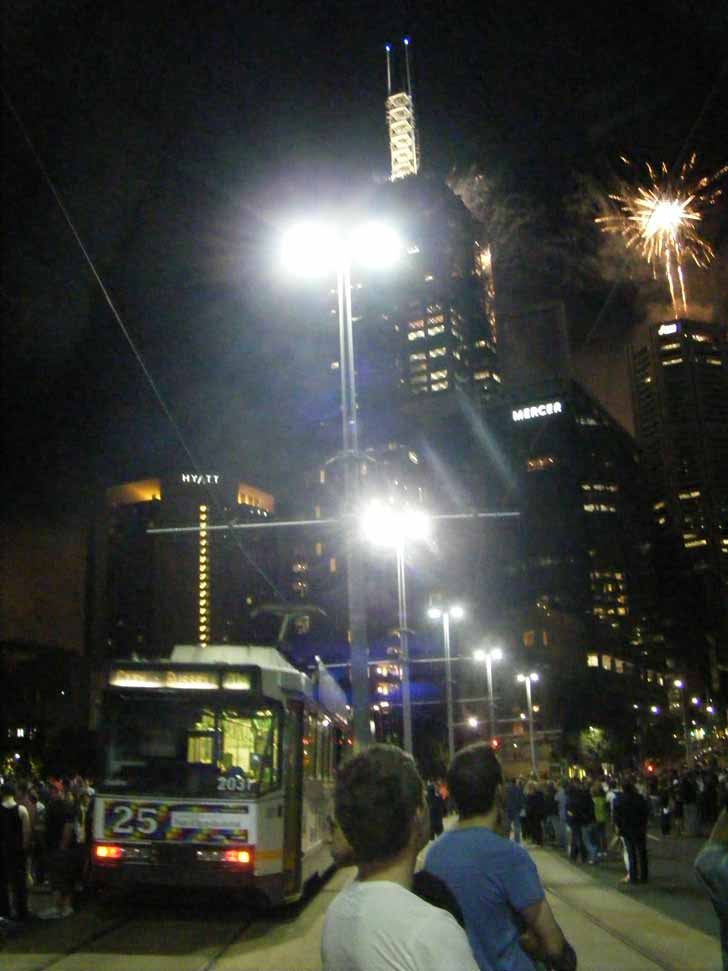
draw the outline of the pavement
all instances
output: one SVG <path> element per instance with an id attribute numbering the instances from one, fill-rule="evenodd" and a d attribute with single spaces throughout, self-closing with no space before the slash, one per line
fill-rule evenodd
<path id="1" fill-rule="evenodd" d="M 532 853 L 556 918 L 577 953 L 581 971 L 708 971 L 721 971 L 722 965 L 717 920 L 713 919 L 714 929 L 712 934 L 663 912 L 650 902 L 647 887 L 607 883 L 597 867 L 587 867 L 570 863 L 563 854 L 551 850 L 533 849 Z"/>

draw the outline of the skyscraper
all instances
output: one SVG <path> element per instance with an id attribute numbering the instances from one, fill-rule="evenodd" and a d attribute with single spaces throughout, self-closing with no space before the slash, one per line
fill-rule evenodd
<path id="1" fill-rule="evenodd" d="M 630 355 L 632 391 L 638 442 L 643 452 L 646 483 L 654 517 L 658 545 L 666 551 L 660 566 L 672 568 L 664 581 L 671 593 L 664 607 L 684 644 L 709 671 L 712 690 L 718 690 L 719 672 L 728 664 L 728 344 L 725 325 L 678 319 L 648 325 L 633 344 Z M 695 652 L 697 628 L 702 629 L 702 649 Z M 692 631 L 683 629 L 686 618 L 694 625 Z M 682 604 L 682 621 L 674 613 Z"/>
<path id="2" fill-rule="evenodd" d="M 477 223 L 461 200 L 441 181 L 422 170 L 409 63 L 410 43 L 404 39 L 404 69 L 399 77 L 392 49 L 387 45 L 387 88 L 386 113 L 390 146 L 391 180 L 374 194 L 370 205 L 376 215 L 397 227 L 407 248 L 399 267 L 375 279 L 367 279 L 354 292 L 355 334 L 359 403 L 367 444 L 382 444 L 409 424 L 398 420 L 409 414 L 445 414 L 457 409 L 454 399 L 457 391 L 487 399 L 498 391 L 500 379 L 496 362 L 496 331 L 493 276 L 489 249 Z M 382 434 L 380 441 L 372 441 L 372 414 Z M 386 427 L 381 424 L 382 413 L 389 412 Z"/>
<path id="3" fill-rule="evenodd" d="M 260 530 L 247 530 L 243 549 L 236 531 L 215 529 L 221 525 L 263 521 L 274 513 L 274 497 L 246 483 L 227 481 L 219 473 L 180 472 L 162 477 L 126 483 L 107 489 L 104 511 L 97 524 L 95 557 L 97 567 L 92 608 L 95 628 L 91 649 L 98 663 L 109 657 L 168 655 L 175 644 L 198 644 L 240 642 L 251 636 L 251 613 L 261 601 L 270 600 L 270 589 L 264 578 L 275 571 L 275 552 L 264 543 Z M 188 531 L 165 534 L 149 534 L 151 527 L 186 527 Z"/>

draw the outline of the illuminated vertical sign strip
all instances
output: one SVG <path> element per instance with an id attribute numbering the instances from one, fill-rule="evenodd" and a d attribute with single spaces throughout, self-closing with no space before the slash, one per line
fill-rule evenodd
<path id="1" fill-rule="evenodd" d="M 209 640 L 210 625 L 209 600 L 210 589 L 209 584 L 209 556 L 207 522 L 207 505 L 199 505 L 199 512 L 199 579 L 198 606 L 199 615 L 198 620 L 198 638 L 200 645 L 206 645 Z"/>

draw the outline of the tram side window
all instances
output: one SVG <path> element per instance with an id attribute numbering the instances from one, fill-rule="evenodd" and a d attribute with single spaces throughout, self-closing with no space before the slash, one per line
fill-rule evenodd
<path id="1" fill-rule="evenodd" d="M 318 750 L 319 754 L 318 777 L 327 780 L 332 778 L 332 727 L 330 721 L 326 720 L 319 723 Z"/>
<path id="2" fill-rule="evenodd" d="M 333 777 L 334 760 L 333 747 L 334 743 L 333 728 L 329 720 L 323 717 L 309 712 L 305 717 L 304 722 L 303 756 L 304 778 L 311 779 L 327 780 Z"/>
<path id="3" fill-rule="evenodd" d="M 315 714 L 307 713 L 304 718 L 303 759 L 303 774 L 305 779 L 312 779 L 316 777 L 316 750 L 317 746 L 316 719 Z"/>
<path id="4" fill-rule="evenodd" d="M 338 727 L 334 732 L 334 740 L 332 758 L 332 769 L 334 775 L 341 764 L 349 753 L 349 748 L 347 744 L 348 738 Z"/>

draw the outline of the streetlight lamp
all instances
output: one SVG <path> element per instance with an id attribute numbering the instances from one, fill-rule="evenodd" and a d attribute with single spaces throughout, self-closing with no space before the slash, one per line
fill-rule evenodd
<path id="1" fill-rule="evenodd" d="M 397 566 L 398 614 L 402 668 L 403 741 L 405 751 L 412 754 L 413 744 L 410 681 L 410 664 L 408 642 L 405 561 L 405 542 L 410 541 L 423 541 L 429 538 L 431 530 L 431 520 L 423 510 L 408 507 L 400 508 L 378 502 L 371 504 L 365 511 L 361 522 L 363 535 L 374 544 L 395 549 Z"/>
<path id="2" fill-rule="evenodd" d="M 686 762 L 690 765 L 691 759 L 691 745 L 687 714 L 686 692 L 687 688 L 685 682 L 681 679 L 674 679 L 673 686 L 679 689 L 681 697 L 681 703 L 683 727 L 684 741 Z"/>
<path id="3" fill-rule="evenodd" d="M 529 728 L 529 739 L 532 770 L 533 774 L 537 776 L 537 768 L 535 748 L 533 720 L 533 709 L 531 687 L 531 682 L 539 682 L 539 675 L 535 671 L 528 674 L 519 673 L 516 681 L 525 683 L 527 699 Z"/>
<path id="4" fill-rule="evenodd" d="M 445 609 L 433 606 L 428 609 L 429 619 L 436 620 L 442 619 L 446 669 L 447 728 L 448 732 L 448 749 L 449 761 L 452 761 L 455 752 L 454 739 L 453 694 L 452 669 L 450 645 L 450 619 L 459 620 L 463 618 L 465 613 L 463 607 L 459 605 L 453 605 Z"/>
<path id="5" fill-rule="evenodd" d="M 489 711 L 489 730 L 490 742 L 492 743 L 496 734 L 495 704 L 494 699 L 492 669 L 492 662 L 502 660 L 503 656 L 502 648 L 496 647 L 489 650 L 479 649 L 475 651 L 473 656 L 476 661 L 485 663 L 486 667 Z"/>
<path id="6" fill-rule="evenodd" d="M 362 560 L 354 535 L 355 529 L 352 515 L 358 489 L 356 466 L 358 459 L 358 440 L 351 287 L 351 265 L 354 260 L 374 267 L 384 268 L 396 262 L 402 251 L 401 243 L 392 228 L 376 223 L 367 223 L 346 234 L 320 224 L 309 223 L 293 227 L 285 235 L 282 242 L 282 262 L 296 276 L 314 277 L 336 272 L 337 282 L 341 383 L 342 447 L 344 462 L 344 512 L 348 522 L 346 532 L 347 597 L 348 601 L 353 720 L 356 747 L 364 747 L 370 743 L 368 651 L 364 594 L 364 573 Z"/>

